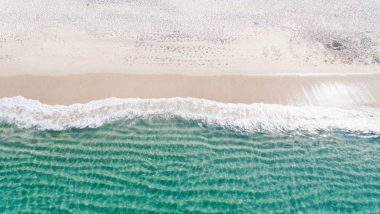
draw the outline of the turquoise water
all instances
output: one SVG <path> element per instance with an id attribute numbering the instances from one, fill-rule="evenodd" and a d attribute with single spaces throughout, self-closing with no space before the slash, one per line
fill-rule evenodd
<path id="1" fill-rule="evenodd" d="M 60 131 L 41 131 L 33 129 L 20 129 L 10 125 L 1 124 L 0 133 L 0 211 L 12 213 L 33 212 L 77 213 L 82 212 L 107 213 L 178 212 L 222 213 L 229 212 L 249 213 L 268 212 L 288 213 L 293 212 L 380 213 L 380 137 L 339 132 L 321 132 L 316 135 L 297 134 L 291 132 L 279 134 L 238 132 L 216 126 L 209 126 L 194 120 L 186 120 L 177 118 L 165 119 L 152 117 L 148 118 L 114 122 L 97 128 L 71 129 Z"/>

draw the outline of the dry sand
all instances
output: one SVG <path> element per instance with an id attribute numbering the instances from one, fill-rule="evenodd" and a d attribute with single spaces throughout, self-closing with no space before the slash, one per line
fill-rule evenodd
<path id="1" fill-rule="evenodd" d="M 315 105 L 354 108 L 361 107 L 380 108 L 380 74 L 344 75 L 271 75 L 266 76 L 262 75 L 247 76 L 231 75 L 209 76 L 153 75 L 119 74 L 84 74 L 82 75 L 58 76 L 24 76 L 0 77 L 0 97 L 9 97 L 21 95 L 27 98 L 39 100 L 44 103 L 51 104 L 63 104 L 84 103 L 94 100 L 111 97 L 128 98 L 154 98 L 187 97 L 201 98 L 231 103 L 260 103 L 302 105 Z"/>

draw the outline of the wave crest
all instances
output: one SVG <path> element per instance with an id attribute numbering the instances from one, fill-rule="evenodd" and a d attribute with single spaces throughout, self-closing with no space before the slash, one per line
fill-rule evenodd
<path id="1" fill-rule="evenodd" d="M 323 130 L 327 131 L 334 130 L 375 134 L 380 133 L 380 113 L 311 106 L 287 106 L 271 104 L 230 104 L 201 99 L 187 98 L 143 99 L 127 99 L 111 98 L 89 102 L 85 104 L 61 105 L 48 105 L 37 101 L 18 96 L 17 97 L 5 98 L 0 99 L 0 122 L 13 125 L 20 128 L 34 128 L 42 130 L 62 130 L 70 128 L 95 128 L 119 120 L 129 120 L 154 116 L 167 117 L 179 117 L 188 120 L 197 120 L 210 125 L 218 125 L 238 130 L 253 132 L 280 132 L 297 131 L 313 133 Z"/>

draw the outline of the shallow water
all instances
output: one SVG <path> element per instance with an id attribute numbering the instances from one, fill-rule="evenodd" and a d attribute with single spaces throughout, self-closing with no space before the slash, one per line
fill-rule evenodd
<path id="1" fill-rule="evenodd" d="M 70 129 L 55 131 L 17 128 L 3 123 L 0 129 L 0 210 L 17 213 L 22 211 L 31 212 L 58 212 L 62 213 L 97 212 L 107 213 L 114 212 L 203 212 L 207 213 L 234 212 L 247 213 L 270 212 L 352 212 L 380 212 L 380 138 L 375 135 L 361 135 L 345 132 L 321 131 L 317 134 L 304 134 L 289 132 L 275 134 L 254 132 L 239 132 L 216 125 L 207 125 L 196 120 L 188 120 L 177 118 L 148 117 L 148 118 L 116 121 L 96 128 Z"/>

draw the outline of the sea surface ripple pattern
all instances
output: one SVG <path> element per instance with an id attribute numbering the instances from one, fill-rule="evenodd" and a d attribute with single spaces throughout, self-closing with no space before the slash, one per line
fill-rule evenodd
<path id="1" fill-rule="evenodd" d="M 81 212 L 102 213 L 143 213 L 148 212 L 171 213 L 182 212 L 215 213 L 237 212 L 241 213 L 276 212 L 281 213 L 302 212 L 343 213 L 380 213 L 380 138 L 340 132 L 327 132 L 316 135 L 249 133 L 238 132 L 218 126 L 208 126 L 193 120 L 173 117 L 171 118 L 144 118 L 110 123 L 97 128 L 69 129 L 58 131 L 30 129 L 20 129 L 12 125 L 4 124 L 0 126 L 0 211 L 12 213 L 33 212 L 42 212 L 77 213 Z"/>

